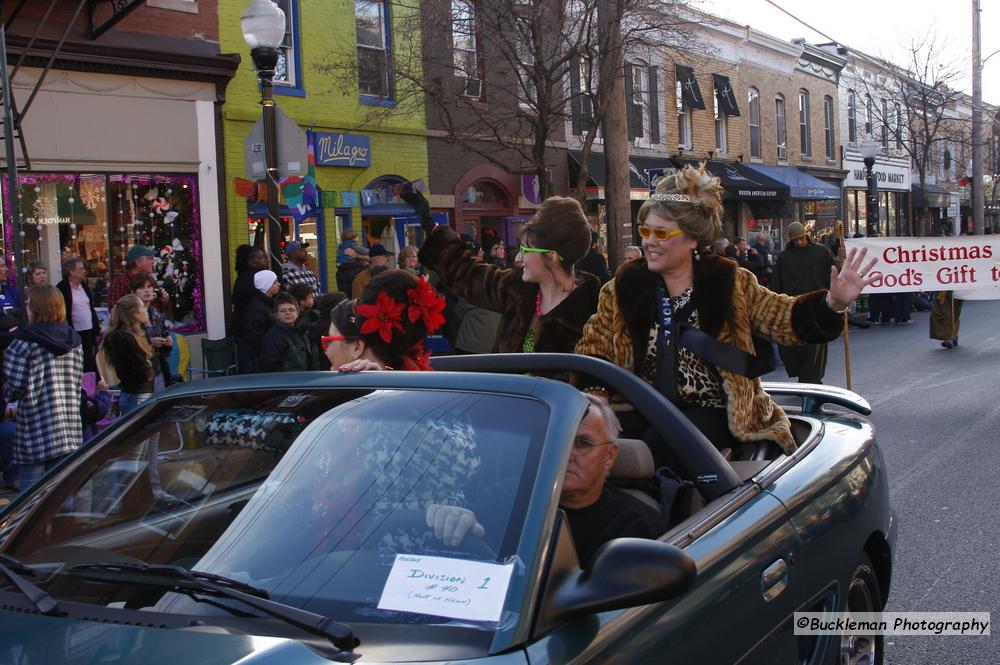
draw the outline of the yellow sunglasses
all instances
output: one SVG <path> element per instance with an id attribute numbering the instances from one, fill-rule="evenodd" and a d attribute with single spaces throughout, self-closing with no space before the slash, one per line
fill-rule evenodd
<path id="1" fill-rule="evenodd" d="M 658 241 L 665 241 L 677 236 L 681 235 L 685 232 L 679 229 L 669 230 L 662 228 L 652 228 L 641 224 L 638 228 L 638 232 L 642 239 L 647 239 L 651 237 Z"/>

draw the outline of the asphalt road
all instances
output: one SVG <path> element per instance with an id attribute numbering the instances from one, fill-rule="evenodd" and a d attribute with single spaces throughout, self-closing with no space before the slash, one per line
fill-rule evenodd
<path id="1" fill-rule="evenodd" d="M 1000 468 L 1000 301 L 967 301 L 963 307 L 959 348 L 948 351 L 929 338 L 929 313 L 914 313 L 913 325 L 850 329 L 853 389 L 872 402 L 874 424 L 889 467 L 891 498 L 900 523 L 888 611 L 989 611 L 1000 621 Z M 1000 664 L 1000 624 L 990 637 L 888 637 L 886 662 L 896 665 Z M 830 344 L 825 383 L 846 387 L 843 341 Z M 781 367 L 765 379 L 788 380 Z"/>

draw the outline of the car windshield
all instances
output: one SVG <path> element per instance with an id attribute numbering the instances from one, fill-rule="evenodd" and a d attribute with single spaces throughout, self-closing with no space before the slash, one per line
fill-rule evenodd
<path id="1" fill-rule="evenodd" d="M 548 419 L 547 407 L 531 399 L 491 394 L 403 390 L 363 392 L 330 389 L 303 391 L 245 391 L 165 400 L 123 431 L 100 443 L 0 523 L 0 548 L 31 565 L 47 564 L 59 572 L 44 583 L 53 596 L 95 603 L 194 614 L 217 613 L 221 610 L 175 593 L 112 580 L 85 584 L 65 573 L 73 564 L 101 562 L 168 564 L 229 577 L 265 590 L 272 599 L 348 622 L 436 622 L 432 611 L 378 607 L 398 555 L 502 564 L 515 554 Z M 428 513 L 443 506 L 468 510 L 480 527 L 460 541 L 447 543 L 428 526 Z"/>

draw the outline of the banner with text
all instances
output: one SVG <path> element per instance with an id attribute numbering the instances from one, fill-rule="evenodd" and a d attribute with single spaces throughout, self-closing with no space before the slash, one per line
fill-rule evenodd
<path id="1" fill-rule="evenodd" d="M 964 299 L 1000 299 L 1000 235 L 922 238 L 895 237 L 846 239 L 847 250 L 867 248 L 869 257 L 877 258 L 878 262 L 869 274 L 875 280 L 863 293 L 878 293 L 953 290 L 957 297 Z"/>

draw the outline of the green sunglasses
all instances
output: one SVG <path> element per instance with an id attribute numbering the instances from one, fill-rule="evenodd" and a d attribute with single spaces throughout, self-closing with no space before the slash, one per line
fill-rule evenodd
<path id="1" fill-rule="evenodd" d="M 555 250 L 540 248 L 533 248 L 520 245 L 519 253 L 543 253 L 554 252 L 559 253 Z"/>

